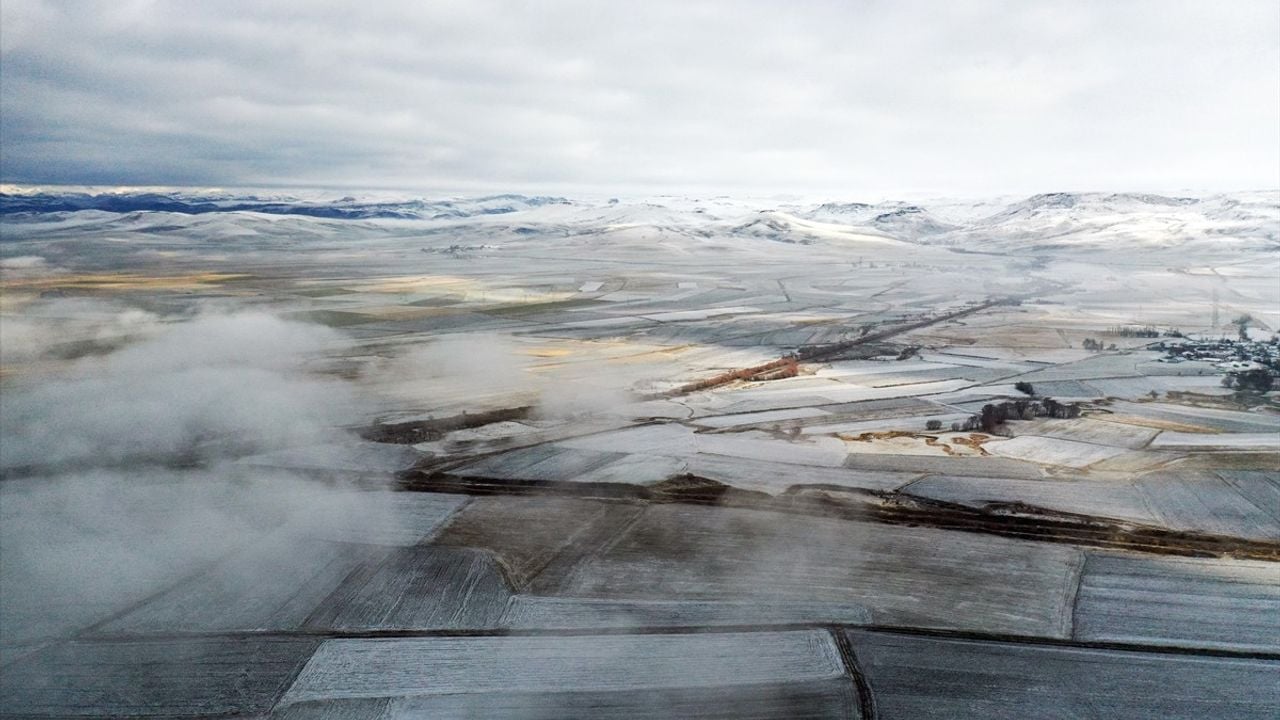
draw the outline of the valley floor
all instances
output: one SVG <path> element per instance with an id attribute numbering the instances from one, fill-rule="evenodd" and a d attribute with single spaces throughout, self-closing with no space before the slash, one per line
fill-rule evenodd
<path id="1" fill-rule="evenodd" d="M 471 223 L 85 211 L 5 224 L 4 257 L 41 259 L 7 265 L 0 308 L 11 345 L 0 372 L 9 409 L 0 490 L 6 559 L 0 590 L 0 708 L 6 717 L 172 717 L 389 718 L 427 717 L 1274 718 L 1280 711 L 1280 411 L 1274 394 L 1235 394 L 1213 362 L 1162 363 L 1155 339 L 1108 334 L 1109 328 L 1150 325 L 1217 337 L 1231 314 L 1250 313 L 1263 332 L 1280 326 L 1277 254 L 1134 249 L 968 252 L 803 224 L 809 244 L 713 232 L 678 223 L 538 224 L 504 217 Z M 332 330 L 291 377 L 360 397 L 330 438 L 201 433 L 183 459 L 147 460 L 147 487 L 129 454 L 52 457 L 41 443 L 75 441 L 39 395 L 206 314 L 246 313 Z M 130 497 L 120 522 L 101 521 L 91 543 L 75 531 L 92 510 L 76 499 L 88 472 L 123 480 L 109 502 Z M 962 427 L 987 404 L 1049 398 L 1079 407 L 1078 417 L 1011 419 L 992 429 Z M 236 487 L 284 475 L 326 501 L 242 509 Z M 153 562 L 136 556 L 138 543 L 169 543 L 177 523 L 192 548 Z M 189 497 L 209 495 L 207 518 L 254 517 L 237 531 L 187 518 Z M 130 577 L 107 593 L 76 575 Z M 263 406 L 289 419 L 293 401 L 283 395 Z M 192 490 L 150 501 L 158 484 Z M 1115 349 L 1085 350 L 1086 338 Z"/>

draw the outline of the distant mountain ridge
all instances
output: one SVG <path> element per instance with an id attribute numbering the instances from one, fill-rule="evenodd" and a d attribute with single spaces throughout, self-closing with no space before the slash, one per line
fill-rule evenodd
<path id="1" fill-rule="evenodd" d="M 0 193 L 0 214 L 72 212 L 91 210 L 119 213 L 142 212 L 167 212 L 187 214 L 200 214 L 220 212 L 252 212 L 283 215 L 298 215 L 331 219 L 440 219 L 511 213 L 551 204 L 570 204 L 569 200 L 559 197 L 507 194 L 486 196 L 473 199 L 432 201 L 418 200 L 363 202 L 351 197 L 330 201 L 309 201 L 285 198 L 260 198 L 256 196 L 215 195 L 211 196 L 150 192 L 128 193 L 42 193 Z"/>
<path id="2" fill-rule="evenodd" d="M 826 202 L 800 212 L 801 216 L 819 221 L 872 229 L 903 241 L 965 249 L 1016 251 L 1084 248 L 1117 243 L 1173 247 L 1195 242 L 1246 241 L 1280 249 L 1280 191 L 1222 194 L 1203 197 L 1168 196 L 1149 193 L 1044 193 L 996 206 L 943 202 L 929 203 L 929 207 L 898 202 L 871 204 L 856 202 Z"/>
<path id="3" fill-rule="evenodd" d="M 919 204 L 897 201 L 874 203 L 841 200 L 812 204 L 786 203 L 770 207 L 744 200 L 664 196 L 659 203 L 651 201 L 584 201 L 561 197 L 500 194 L 472 198 L 422 199 L 305 199 L 282 195 L 176 191 L 55 192 L 53 190 L 0 192 L 0 217 L 15 221 L 92 211 L 126 216 L 139 213 L 194 215 L 244 212 L 342 221 L 399 220 L 442 223 L 431 233 L 470 223 L 503 224 L 512 232 L 527 237 L 560 237 L 585 233 L 658 230 L 706 237 L 723 236 L 803 245 L 838 242 L 888 240 L 967 251 L 1024 253 L 1132 245 L 1145 248 L 1181 247 L 1190 243 L 1243 243 L 1269 250 L 1280 249 L 1280 191 L 1259 191 L 1188 197 L 1140 193 L 1045 193 L 1011 201 L 931 201 Z"/>

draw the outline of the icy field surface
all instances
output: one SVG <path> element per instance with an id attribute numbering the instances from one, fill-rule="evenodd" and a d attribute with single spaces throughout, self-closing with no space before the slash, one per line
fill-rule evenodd
<path id="1" fill-rule="evenodd" d="M 1280 362 L 1280 194 L 1269 192 L 1177 198 L 1137 194 L 1050 194 L 1003 202 L 876 203 L 676 197 L 597 199 L 534 197 L 336 199 L 319 193 L 72 193 L 3 188 L 0 212 L 0 713 L 13 717 L 542 718 L 771 718 L 1280 717 L 1280 406 L 1276 390 L 1240 386 L 1244 370 Z"/>

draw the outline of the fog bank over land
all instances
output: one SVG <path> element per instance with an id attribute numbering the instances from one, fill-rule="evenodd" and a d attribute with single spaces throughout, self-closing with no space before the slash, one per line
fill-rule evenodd
<path id="1" fill-rule="evenodd" d="M 58 376 L 29 389 L 18 389 L 5 404 L 3 420 L 10 432 L 0 456 L 2 465 L 59 464 L 208 462 L 232 449 L 248 453 L 331 439 L 335 427 L 355 416 L 356 400 L 342 383 L 305 374 L 303 364 L 318 352 L 336 347 L 342 337 L 328 328 L 285 322 L 264 313 L 201 317 L 187 322 L 171 323 L 155 336 L 103 356 L 80 359 Z M 135 324 L 140 318 L 125 310 L 113 323 Z"/>
<path id="2" fill-rule="evenodd" d="M 8 378 L 0 410 L 3 517 L 0 529 L 3 623 L 9 642 L 70 630 L 162 589 L 173 579 L 267 542 L 277 555 L 306 557 L 305 547 L 333 534 L 333 526 L 369 527 L 391 537 L 406 531 L 377 488 L 390 486 L 390 476 L 361 486 L 310 479 L 308 470 L 270 467 L 278 452 L 297 468 L 353 468 L 362 476 L 385 468 L 360 468 L 370 457 L 355 431 L 375 415 L 369 389 L 414 379 L 465 394 L 515 394 L 538 404 L 541 418 L 613 409 L 627 400 L 627 388 L 614 373 L 560 386 L 526 371 L 515 346 L 499 335 L 456 335 L 370 359 L 356 383 L 333 373 L 332 362 L 352 352 L 352 341 L 341 331 L 260 311 L 208 311 L 162 316 L 113 301 L 58 298 L 35 301 L 3 317 L 5 365 L 45 369 Z M 280 579 L 265 570 L 231 578 L 245 594 L 266 594 Z M 7 268 L 29 278 L 34 267 L 49 276 L 45 263 L 21 262 Z"/>
<path id="3" fill-rule="evenodd" d="M 66 630 L 100 616 L 104 609 L 130 603 L 227 554 L 262 542 L 313 543 L 315 533 L 346 517 L 362 523 L 393 523 L 395 519 L 379 509 L 377 496 L 346 491 L 282 470 L 265 470 L 235 462 L 245 456 L 293 447 L 342 447 L 355 439 L 341 428 L 359 420 L 359 400 L 345 382 L 308 372 L 305 366 L 320 354 L 341 349 L 346 342 L 338 332 L 257 312 L 161 319 L 141 311 L 98 306 L 88 319 L 75 313 L 93 305 L 87 300 L 56 300 L 31 315 L 4 318 L 6 347 L 19 344 L 18 360 L 46 360 L 54 333 L 41 337 L 50 313 L 73 323 L 84 337 L 142 337 L 120 349 L 71 361 L 45 375 L 20 378 L 6 385 L 0 411 L 0 468 L 11 477 L 3 482 L 1 621 L 10 641 L 66 625 Z M 272 576 L 239 578 L 247 586 L 272 584 Z M 78 337 L 63 328 L 62 341 Z"/>

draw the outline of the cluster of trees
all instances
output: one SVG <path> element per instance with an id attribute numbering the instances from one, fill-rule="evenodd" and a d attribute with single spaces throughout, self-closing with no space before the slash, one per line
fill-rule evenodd
<path id="1" fill-rule="evenodd" d="M 1084 349 L 1096 351 L 1111 350 L 1116 350 L 1117 346 L 1113 343 L 1107 346 L 1102 342 L 1091 338 L 1087 338 L 1083 341 L 1082 345 Z"/>
<path id="2" fill-rule="evenodd" d="M 1148 325 L 1143 327 L 1121 326 L 1112 326 L 1105 331 L 1105 335 L 1113 335 L 1125 337 L 1130 337 L 1153 338 L 1160 337 L 1160 332 L 1156 327 Z"/>
<path id="3" fill-rule="evenodd" d="M 1112 326 L 1106 329 L 1102 334 L 1111 336 L 1147 338 L 1169 337 L 1180 338 L 1185 337 L 1178 328 L 1171 328 L 1161 331 L 1156 327 L 1151 325 L 1145 326 Z M 1101 350 L 1105 349 L 1103 342 L 1086 340 L 1085 348 Z M 1091 341 L 1094 347 L 1088 346 Z M 1113 345 L 1110 349 L 1114 349 Z"/>
<path id="4" fill-rule="evenodd" d="M 980 414 L 971 415 L 962 422 L 954 422 L 951 426 L 952 432 L 965 432 L 979 430 L 992 434 L 998 434 L 999 427 L 1009 420 L 1028 420 L 1038 417 L 1049 417 L 1061 419 L 1072 419 L 1080 416 L 1080 406 L 1076 403 L 1061 403 L 1051 398 L 1044 398 L 1038 401 L 1022 399 L 984 405 Z M 941 430 L 941 421 L 933 420 L 925 424 L 928 430 Z"/>
<path id="5" fill-rule="evenodd" d="M 1241 391 L 1249 391 L 1263 393 L 1270 391 L 1274 384 L 1274 378 L 1268 369 L 1257 368 L 1243 372 L 1226 374 L 1222 381 L 1223 387 L 1234 388 Z"/>

